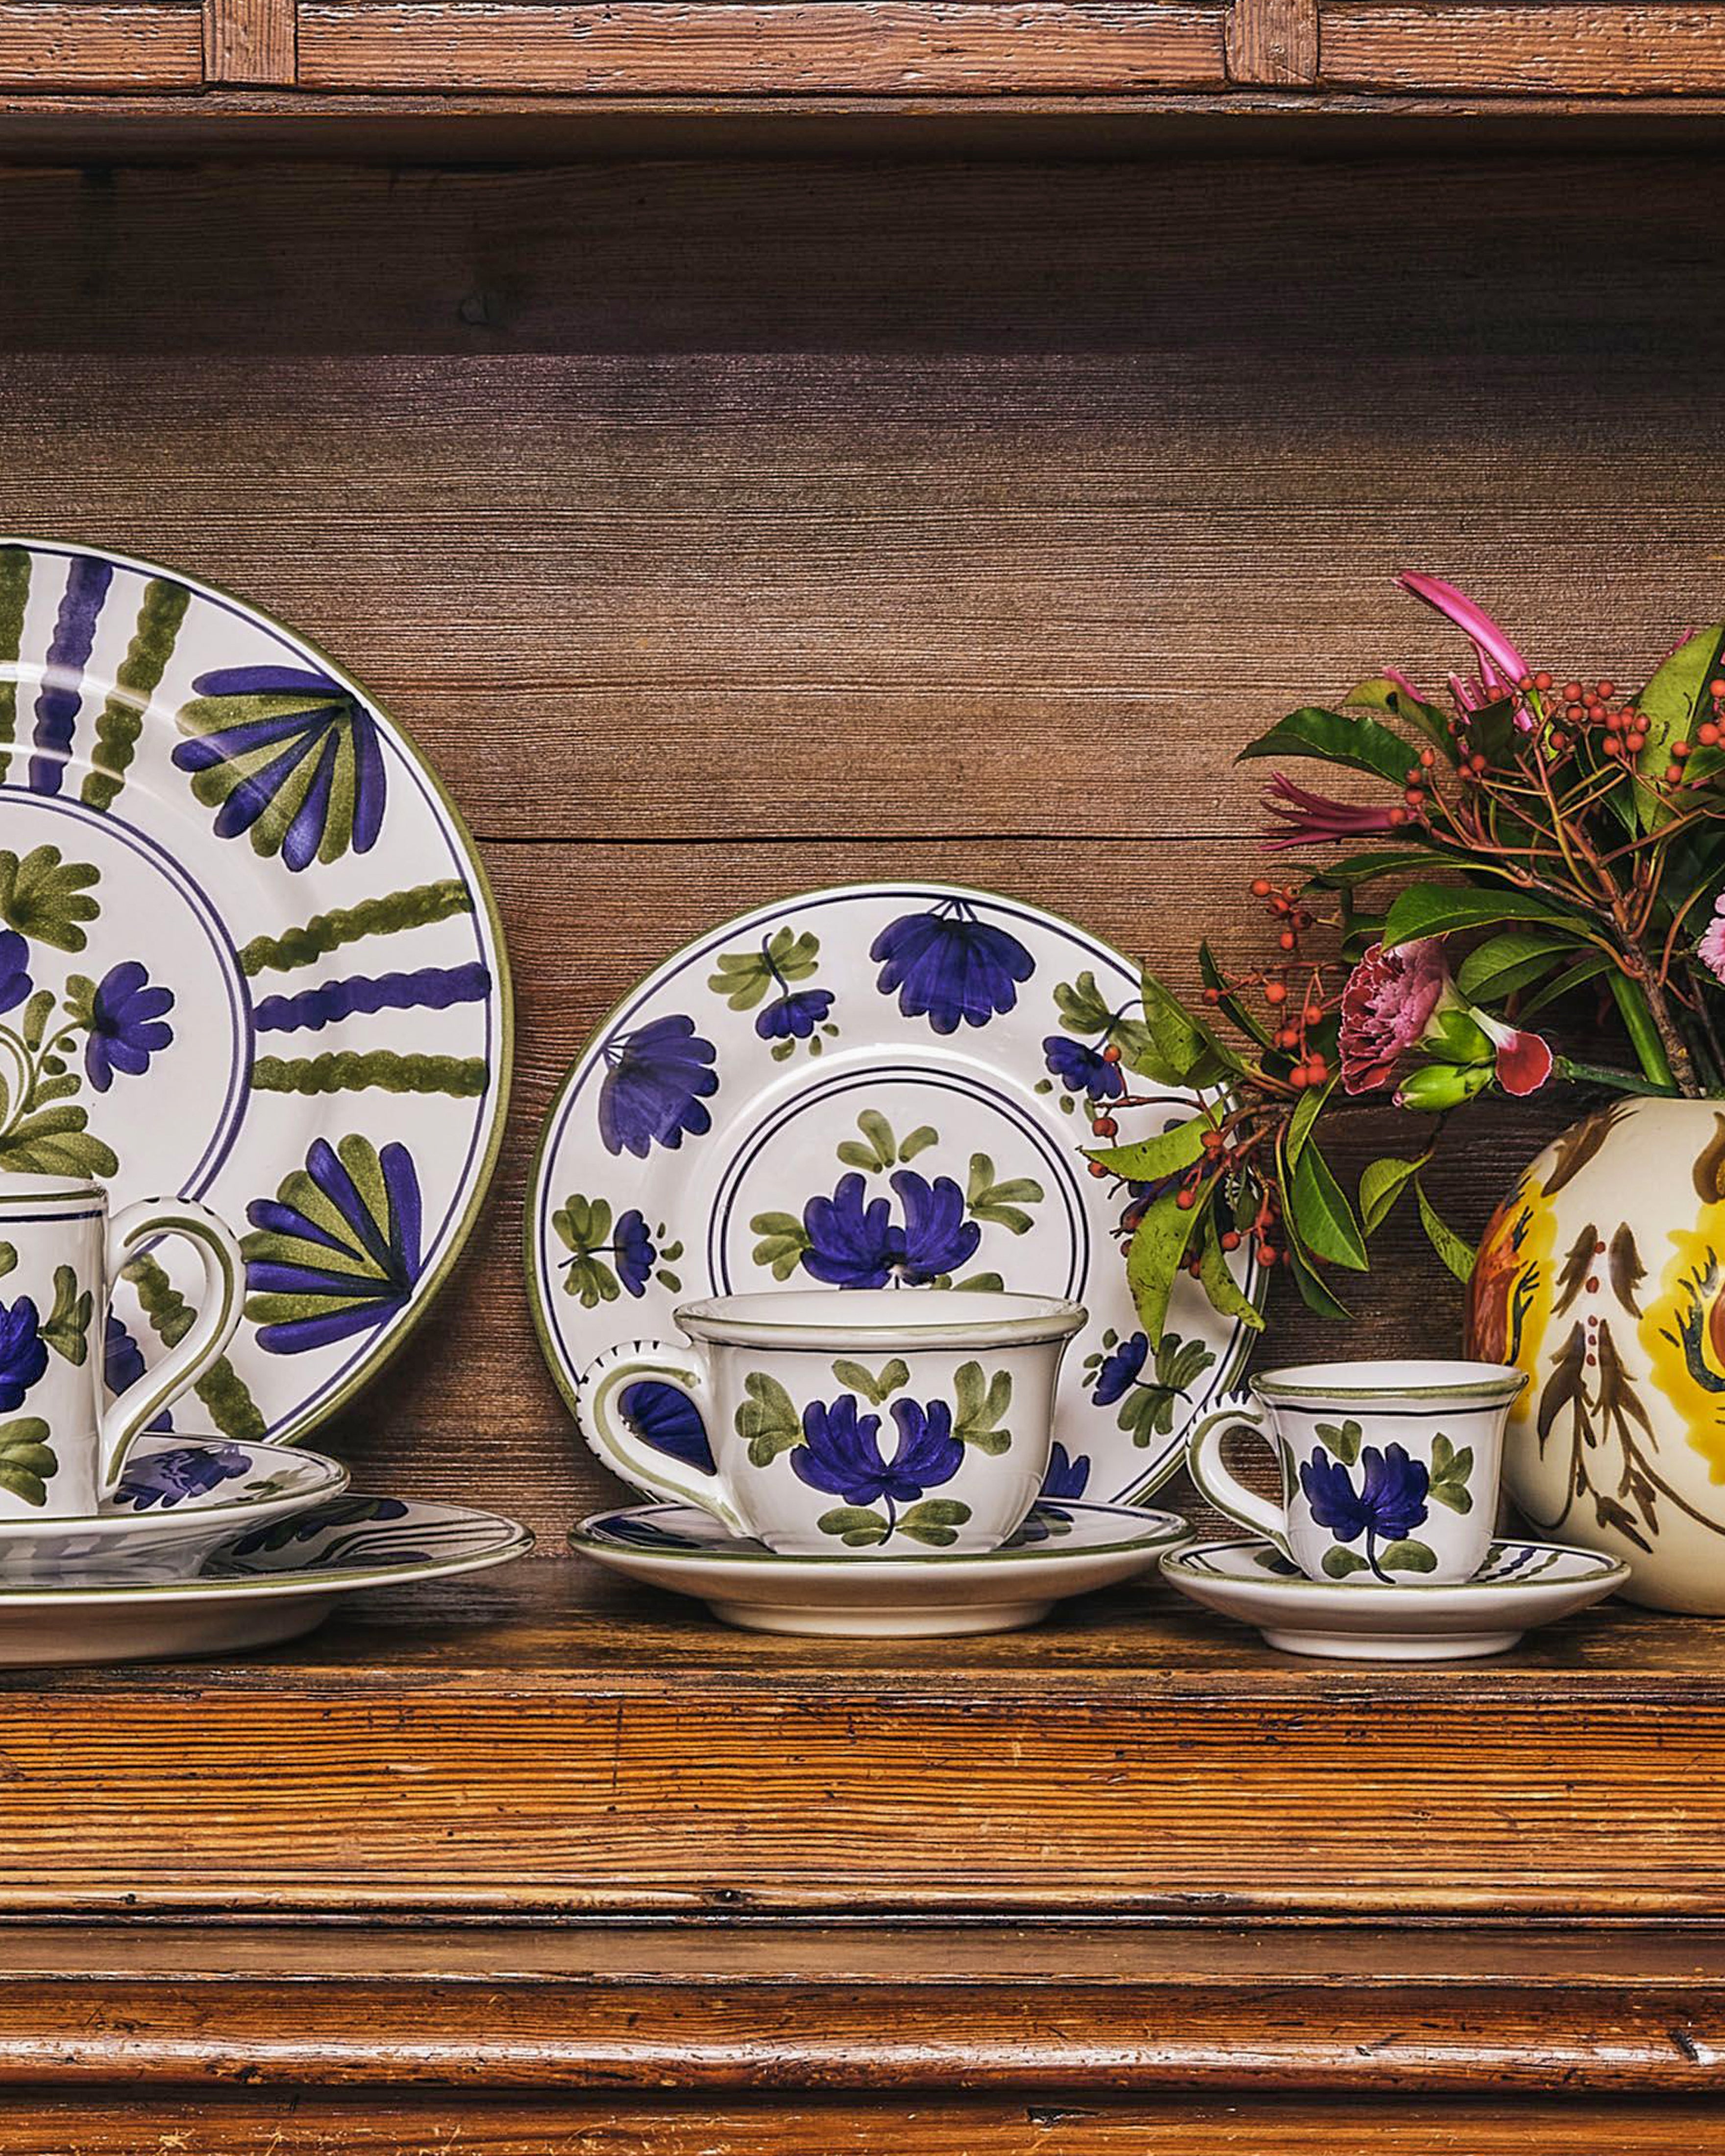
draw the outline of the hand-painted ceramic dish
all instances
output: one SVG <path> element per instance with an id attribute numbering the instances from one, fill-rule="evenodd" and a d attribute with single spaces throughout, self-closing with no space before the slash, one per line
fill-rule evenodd
<path id="1" fill-rule="evenodd" d="M 1514 1645 L 1526 1631 L 1581 1610 L 1620 1588 L 1629 1576 L 1628 1566 L 1598 1553 L 1563 1545 L 1509 1539 L 1496 1542 L 1480 1574 L 1467 1582 L 1430 1584 L 1414 1580 L 1387 1586 L 1310 1579 L 1266 1539 L 1201 1543 L 1172 1553 L 1161 1562 L 1169 1583 L 1208 1608 L 1260 1630 L 1268 1645 L 1288 1652 L 1334 1658 L 1411 1661 L 1470 1658 L 1500 1653 Z"/>
<path id="2" fill-rule="evenodd" d="M 238 1533 L 264 1531 L 339 1496 L 348 1482 L 347 1468 L 309 1450 L 210 1438 L 195 1440 L 146 1436 L 130 1454 L 114 1491 L 92 1516 L 0 1519 L 0 1586 L 100 1579 L 103 1582 L 182 1579 L 196 1573 L 209 1554 Z"/>
<path id="3" fill-rule="evenodd" d="M 529 1530 L 506 1518 L 467 1508 L 349 1493 L 285 1520 L 231 1537 L 192 1578 L 162 1583 L 90 1585 L 71 1580 L 58 1585 L 0 1588 L 0 1667 L 126 1662 L 237 1652 L 292 1640 L 316 1628 L 341 1597 L 490 1568 L 528 1553 L 534 1543 Z"/>
<path id="4" fill-rule="evenodd" d="M 998 1550 L 970 1554 L 942 1553 L 886 1558 L 778 1555 L 760 1543 L 732 1536 L 721 1523 L 692 1506 L 649 1505 L 593 1515 L 570 1532 L 572 1548 L 612 1569 L 670 1592 L 699 1598 L 725 1622 L 747 1629 L 808 1635 L 866 1637 L 938 1636 L 1009 1630 L 1037 1623 L 1059 1601 L 1127 1579 L 1153 1567 L 1161 1554 L 1189 1537 L 1188 1523 L 1173 1513 L 1137 1507 L 1073 1502 L 1039 1504 L 1010 1543 Z"/>
<path id="5" fill-rule="evenodd" d="M 668 960 L 615 1010 L 574 1065 L 543 1130 L 527 1210 L 527 1264 L 536 1321 L 552 1372 L 572 1405 L 580 1371 L 619 1339 L 665 1332 L 676 1305 L 696 1298 L 784 1286 L 927 1290 L 994 1286 L 1083 1303 L 1090 1322 L 1068 1352 L 1057 1399 L 1051 1493 L 1122 1502 L 1154 1491 L 1178 1466 L 1187 1429 L 1232 1384 L 1244 1358 L 1244 1328 L 1219 1317 L 1195 1282 L 1178 1283 L 1163 1344 L 1153 1355 L 1137 1326 L 1118 1245 L 1123 1200 L 1118 1186 L 1087 1173 L 1092 1115 L 1120 1098 L 1124 1081 L 1112 1050 L 1140 1008 L 1138 968 L 1079 929 L 1034 907 L 974 891 L 880 883 L 818 891 L 766 907 L 716 931 Z M 666 1447 L 709 1466 L 707 1439 L 668 1412 Z M 1189 1095 L 1169 1093 L 1166 1116 L 1136 1110 L 1132 1127 L 1144 1135 L 1189 1114 Z"/>
<path id="6" fill-rule="evenodd" d="M 227 1358 L 201 1386 L 206 1415 L 234 1440 L 300 1436 L 325 1420 L 397 1347 L 458 1255 L 490 1177 L 502 1122 L 511 1053 L 508 985 L 500 927 L 473 844 L 424 759 L 351 679 L 300 639 L 222 593 L 121 556 L 50 542 L 0 542 L 0 1169 L 90 1176 L 119 1202 L 166 1192 L 200 1199 L 246 1236 L 247 1313 Z M 106 1339 L 110 1371 L 122 1383 L 183 1328 L 195 1271 L 167 1245 L 134 1265 Z"/>

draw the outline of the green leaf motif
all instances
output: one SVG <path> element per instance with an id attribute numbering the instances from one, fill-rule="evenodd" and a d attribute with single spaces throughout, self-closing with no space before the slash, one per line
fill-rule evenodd
<path id="1" fill-rule="evenodd" d="M 834 1508 L 819 1517 L 816 1524 L 821 1532 L 840 1539 L 849 1548 L 872 1547 L 886 1542 L 891 1532 L 889 1523 L 880 1512 L 866 1507 L 848 1506 Z"/>
<path id="2" fill-rule="evenodd" d="M 811 1245 L 800 1220 L 785 1212 L 767 1212 L 754 1215 L 750 1223 L 751 1230 L 759 1238 L 752 1252 L 755 1265 L 770 1269 L 775 1278 L 782 1282 L 792 1276 Z"/>
<path id="3" fill-rule="evenodd" d="M 967 1207 L 971 1218 L 1004 1228 L 1015 1235 L 1023 1235 L 1033 1225 L 1032 1215 L 1023 1208 L 1040 1204 L 1045 1195 L 1042 1184 L 1028 1176 L 996 1182 L 993 1159 L 983 1152 L 971 1155 L 966 1196 Z"/>
<path id="4" fill-rule="evenodd" d="M 110 1147 L 86 1129 L 87 1112 L 84 1107 L 55 1106 L 27 1116 L 0 1139 L 0 1169 L 26 1173 L 87 1176 L 103 1180 L 118 1173 L 119 1159 Z"/>
<path id="5" fill-rule="evenodd" d="M 956 1499 L 922 1499 L 900 1515 L 897 1523 L 900 1532 L 912 1539 L 934 1548 L 947 1547 L 957 1540 L 957 1529 L 971 1517 L 971 1507 Z"/>
<path id="6" fill-rule="evenodd" d="M 998 1456 L 1010 1449 L 1011 1432 L 1000 1426 L 1010 1408 L 1014 1384 L 1009 1372 L 997 1370 L 992 1379 L 986 1378 L 981 1363 L 973 1360 L 958 1366 L 954 1379 L 956 1405 L 953 1430 L 960 1442 L 989 1456 Z"/>
<path id="7" fill-rule="evenodd" d="M 1122 1061 L 1136 1070 L 1154 1072 L 1158 1053 L 1150 1031 L 1140 1019 L 1115 1013 L 1101 992 L 1092 971 L 1081 973 L 1076 983 L 1057 983 L 1052 993 L 1062 1029 L 1083 1040 L 1119 1047 Z"/>
<path id="8" fill-rule="evenodd" d="M 896 1357 L 887 1363 L 877 1374 L 871 1374 L 865 1367 L 854 1361 L 842 1358 L 832 1363 L 834 1376 L 849 1389 L 863 1396 L 871 1405 L 879 1406 L 908 1383 L 911 1375 L 908 1363 Z"/>
<path id="9" fill-rule="evenodd" d="M 88 940 L 82 924 L 97 917 L 100 902 L 88 892 L 99 881 L 100 871 L 93 864 L 64 860 L 59 847 L 45 843 L 21 858 L 10 850 L 0 850 L 0 919 L 28 938 L 71 953 L 84 950 Z"/>
<path id="10" fill-rule="evenodd" d="M 1363 1436 L 1363 1427 L 1358 1419 L 1348 1418 L 1341 1424 L 1319 1423 L 1315 1425 L 1316 1435 L 1332 1455 L 1351 1467 L 1358 1459 Z"/>
<path id="11" fill-rule="evenodd" d="M 0 1241 L 0 1277 L 3 1277 L 15 1269 L 18 1260 L 15 1246 L 9 1242 Z"/>
<path id="12" fill-rule="evenodd" d="M 788 1393 L 771 1374 L 757 1371 L 748 1373 L 744 1380 L 745 1399 L 737 1410 L 734 1426 L 747 1445 L 749 1460 L 756 1466 L 764 1466 L 803 1440 L 801 1423 Z"/>
<path id="13" fill-rule="evenodd" d="M 1148 1448 L 1156 1439 L 1170 1435 L 1180 1401 L 1188 1397 L 1197 1379 L 1215 1362 L 1215 1355 L 1201 1339 L 1184 1339 L 1172 1332 L 1164 1332 L 1155 1349 L 1151 1368 L 1153 1375 L 1130 1387 L 1121 1403 L 1117 1418 L 1117 1426 L 1131 1434 L 1135 1447 Z M 1111 1346 L 1112 1335 L 1104 1338 Z"/>
<path id="14" fill-rule="evenodd" d="M 591 1309 L 619 1299 L 622 1290 L 613 1268 L 598 1253 L 605 1249 L 611 1234 L 613 1210 L 607 1200 L 572 1195 L 552 1214 L 552 1229 L 572 1256 L 563 1263 L 564 1291 L 578 1296 L 583 1307 Z"/>
<path id="15" fill-rule="evenodd" d="M 70 1265 L 57 1265 L 54 1276 L 54 1299 L 50 1315 L 40 1329 L 40 1336 L 49 1347 L 75 1367 L 83 1365 L 89 1353 L 88 1332 L 94 1306 L 91 1291 L 79 1291 L 77 1273 Z"/>
<path id="16" fill-rule="evenodd" d="M 1471 1446 L 1455 1449 L 1447 1436 L 1440 1432 L 1434 1436 L 1431 1451 L 1428 1496 L 1430 1501 L 1441 1504 L 1464 1516 L 1472 1510 L 1472 1496 L 1467 1486 L 1473 1467 L 1474 1455 Z"/>
<path id="17" fill-rule="evenodd" d="M 1428 1573 L 1436 1570 L 1437 1558 L 1426 1544 L 1414 1539 L 1402 1539 L 1389 1543 L 1378 1554 L 1378 1565 L 1382 1570 Z"/>
<path id="18" fill-rule="evenodd" d="M 1341 1545 L 1332 1545 L 1326 1552 L 1322 1561 L 1322 1568 L 1327 1576 L 1334 1579 L 1341 1579 L 1368 1568 L 1366 1559 L 1353 1550 Z"/>
<path id="19" fill-rule="evenodd" d="M 901 1149 L 886 1118 L 876 1110 L 865 1110 L 855 1119 L 863 1139 L 841 1142 L 835 1149 L 839 1162 L 868 1173 L 883 1173 L 937 1140 L 937 1133 L 925 1127 L 911 1133 Z"/>
<path id="20" fill-rule="evenodd" d="M 284 854 L 295 869 L 308 865 L 295 851 L 310 842 L 305 825 L 316 827 L 317 860 L 326 866 L 341 859 L 356 844 L 363 852 L 377 834 L 362 822 L 362 807 L 381 814 L 383 781 L 372 718 L 358 699 L 334 680 L 306 674 L 301 685 L 205 696 L 189 700 L 177 713 L 177 727 L 190 739 L 180 750 L 195 798 L 207 808 L 218 809 L 238 796 L 246 810 L 245 833 L 255 854 L 266 859 Z"/>
<path id="21" fill-rule="evenodd" d="M 38 1417 L 23 1417 L 0 1424 L 0 1487 L 31 1506 L 44 1507 L 48 1498 L 47 1481 L 57 1472 L 59 1462 L 48 1440 L 49 1424 Z"/>
<path id="22" fill-rule="evenodd" d="M 777 990 L 782 983 L 808 978 L 817 970 L 819 942 L 813 933 L 795 932 L 783 925 L 768 941 L 764 948 L 721 954 L 706 985 L 726 999 L 732 1010 L 741 1011 L 754 1008 L 770 990 Z"/>

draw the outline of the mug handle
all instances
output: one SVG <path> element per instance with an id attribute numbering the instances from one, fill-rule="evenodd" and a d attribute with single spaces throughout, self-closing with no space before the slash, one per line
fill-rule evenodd
<path id="1" fill-rule="evenodd" d="M 1194 1432 L 1188 1446 L 1188 1468 L 1200 1492 L 1214 1508 L 1267 1538 L 1284 1557 L 1292 1558 L 1286 1531 L 1286 1508 L 1249 1489 L 1228 1469 L 1222 1457 L 1222 1446 L 1236 1430 L 1253 1434 L 1275 1451 L 1262 1410 L 1255 1403 L 1229 1406 L 1207 1418 Z"/>
<path id="2" fill-rule="evenodd" d="M 619 1404 L 624 1389 L 644 1380 L 665 1383 L 691 1401 L 709 1433 L 714 1427 L 715 1405 L 706 1367 L 699 1357 L 687 1348 L 658 1340 L 619 1343 L 597 1358 L 578 1378 L 575 1399 L 577 1421 L 591 1450 L 627 1480 L 664 1499 L 691 1504 L 711 1515 L 740 1537 L 750 1532 L 740 1521 L 724 1478 L 716 1471 L 706 1471 L 646 1443 L 629 1424 Z"/>
<path id="3" fill-rule="evenodd" d="M 137 1201 L 118 1212 L 109 1224 L 105 1271 L 110 1289 L 141 1245 L 163 1235 L 179 1235 L 193 1244 L 202 1262 L 204 1285 L 198 1314 L 189 1329 L 162 1360 L 109 1403 L 99 1419 L 102 1491 L 111 1493 L 132 1445 L 159 1411 L 190 1387 L 226 1351 L 243 1312 L 244 1259 L 239 1241 L 224 1221 L 203 1205 L 184 1198 Z"/>

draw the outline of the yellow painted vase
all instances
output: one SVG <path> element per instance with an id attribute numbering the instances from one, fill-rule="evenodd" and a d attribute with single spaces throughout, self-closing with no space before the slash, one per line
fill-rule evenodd
<path id="1" fill-rule="evenodd" d="M 1609 1552 L 1630 1563 L 1630 1599 L 1699 1614 L 1725 1614 L 1725 1101 L 1632 1100 L 1615 1103 L 1566 1132 L 1531 1163 L 1485 1232 L 1468 1292 L 1467 1335 L 1471 1355 L 1518 1365 L 1532 1381 L 1511 1413 L 1503 1469 L 1508 1494 L 1540 1534 Z"/>

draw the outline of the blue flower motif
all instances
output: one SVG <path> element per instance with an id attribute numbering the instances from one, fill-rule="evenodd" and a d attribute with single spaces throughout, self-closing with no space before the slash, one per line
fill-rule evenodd
<path id="1" fill-rule="evenodd" d="M 932 1183 L 912 1170 L 901 1169 L 889 1179 L 905 1213 L 901 1259 L 906 1279 L 920 1286 L 955 1270 L 972 1257 L 981 1242 L 981 1227 L 967 1219 L 964 1194 L 952 1178 L 941 1175 Z"/>
<path id="2" fill-rule="evenodd" d="M 406 1517 L 408 1508 L 404 1501 L 347 1493 L 292 1517 L 254 1530 L 234 1541 L 223 1553 L 230 1558 L 282 1549 L 295 1543 L 306 1543 L 328 1530 L 370 1522 L 393 1522 Z M 339 1543 L 333 1552 L 321 1553 L 319 1562 L 326 1562 L 332 1554 L 339 1563 L 351 1546 Z M 418 1562 L 417 1555 L 392 1548 L 391 1556 L 405 1562 Z"/>
<path id="3" fill-rule="evenodd" d="M 1045 1038 L 1043 1044 L 1047 1070 L 1068 1093 L 1087 1095 L 1094 1100 L 1119 1098 L 1124 1092 L 1124 1078 L 1119 1061 L 1110 1061 L 1101 1051 L 1069 1035 L 1057 1034 Z"/>
<path id="4" fill-rule="evenodd" d="M 927 1016 L 935 1032 L 949 1035 L 962 1023 L 980 1027 L 1016 1005 L 1018 986 L 1031 977 L 1034 963 L 1024 946 L 1004 929 L 978 920 L 968 901 L 947 898 L 926 912 L 900 916 L 876 935 L 870 955 L 882 964 L 877 986 L 881 994 L 898 993 L 900 1010 L 906 1017 Z"/>
<path id="5" fill-rule="evenodd" d="M 174 1035 L 164 1016 L 176 1001 L 171 989 L 150 984 L 145 966 L 130 959 L 110 968 L 95 988 L 90 1014 L 85 1053 L 86 1075 L 97 1091 L 106 1092 L 116 1070 L 131 1076 L 144 1074 L 152 1055 L 169 1046 Z"/>
<path id="6" fill-rule="evenodd" d="M 254 1231 L 244 1240 L 249 1292 L 246 1313 L 259 1327 L 258 1342 L 267 1353 L 290 1353 L 316 1349 L 378 1327 L 406 1306 L 422 1270 L 423 1204 L 417 1172 L 405 1146 L 395 1141 L 377 1149 L 362 1136 L 352 1133 L 333 1147 L 323 1137 L 312 1142 L 304 1167 L 283 1179 L 275 1199 L 254 1200 L 246 1210 Z"/>
<path id="7" fill-rule="evenodd" d="M 755 1030 L 762 1040 L 808 1040 L 828 1015 L 834 1000 L 834 992 L 814 988 L 787 992 L 764 1007 L 755 1018 Z"/>
<path id="8" fill-rule="evenodd" d="M 711 1127 L 711 1114 L 702 1102 L 718 1091 L 715 1046 L 696 1034 L 693 1019 L 683 1014 L 656 1019 L 634 1033 L 613 1035 L 602 1050 L 607 1068 L 598 1104 L 600 1133 L 607 1149 L 615 1155 L 625 1150 L 644 1159 L 655 1142 L 673 1150 L 680 1148 L 684 1134 L 703 1136 Z"/>
<path id="9" fill-rule="evenodd" d="M 630 1296 L 639 1297 L 644 1291 L 658 1254 L 641 1212 L 632 1208 L 618 1218 L 611 1249 L 619 1279 Z"/>
<path id="10" fill-rule="evenodd" d="M 193 792 L 206 807 L 218 808 L 214 834 L 223 839 L 248 834 L 256 853 L 279 855 L 296 873 L 315 860 L 332 863 L 349 850 L 363 855 L 377 842 L 384 814 L 387 781 L 377 721 L 351 690 L 326 675 L 301 667 L 268 664 L 218 670 L 194 680 L 197 697 L 177 713 L 178 726 L 187 736 L 172 752 L 174 766 L 192 775 Z"/>
<path id="11" fill-rule="evenodd" d="M 249 1473 L 254 1462 L 248 1450 L 229 1444 L 209 1444 L 173 1448 L 146 1455 L 134 1455 L 127 1462 L 116 1489 L 116 1496 L 136 1511 L 146 1511 L 157 1502 L 165 1511 L 186 1499 L 206 1494 L 225 1481 Z"/>
<path id="12" fill-rule="evenodd" d="M 1347 1466 L 1318 1451 L 1300 1467 L 1301 1484 L 1316 1522 L 1346 1544 L 1366 1533 L 1390 1541 L 1404 1538 L 1426 1519 L 1429 1471 L 1425 1463 L 1412 1459 L 1403 1446 L 1394 1442 L 1382 1451 L 1368 1445 L 1361 1453 L 1362 1486 L 1357 1492 Z"/>
<path id="13" fill-rule="evenodd" d="M 1070 1459 L 1063 1444 L 1056 1440 L 1051 1446 L 1050 1460 L 1040 1495 L 1042 1500 L 1081 1500 L 1088 1481 L 1091 1461 L 1087 1455 Z"/>
<path id="14" fill-rule="evenodd" d="M 104 1351 L 104 1373 L 105 1387 L 110 1394 L 117 1395 L 145 1376 L 147 1366 L 138 1343 L 123 1322 L 110 1310 L 106 1320 Z M 171 1412 L 164 1408 L 146 1427 L 151 1432 L 172 1430 Z"/>
<path id="15" fill-rule="evenodd" d="M 707 1434 L 697 1409 L 686 1394 L 675 1386 L 657 1379 L 639 1379 L 622 1389 L 617 1404 L 623 1417 L 644 1443 L 704 1472 L 713 1473 L 715 1465 Z"/>
<path id="16" fill-rule="evenodd" d="M 14 1008 L 30 994 L 33 984 L 28 970 L 28 947 L 22 933 L 8 929 L 0 932 L 0 1013 Z"/>
<path id="17" fill-rule="evenodd" d="M 816 1196 L 805 1204 L 803 1224 L 809 1245 L 802 1260 L 806 1270 L 826 1285 L 845 1287 L 883 1287 L 896 1276 L 922 1286 L 967 1262 L 981 1242 L 980 1227 L 965 1219 L 964 1195 L 951 1178 L 939 1177 L 932 1183 L 912 1170 L 901 1169 L 890 1180 L 905 1214 L 903 1226 L 894 1223 L 890 1201 L 883 1195 L 867 1201 L 864 1176 L 853 1171 L 841 1178 L 831 1197 Z"/>
<path id="18" fill-rule="evenodd" d="M 1139 1378 L 1150 1350 L 1147 1337 L 1142 1330 L 1127 1337 L 1104 1357 L 1094 1383 L 1091 1397 L 1095 1404 L 1106 1407 L 1120 1401 Z"/>
<path id="19" fill-rule="evenodd" d="M 8 1413 L 18 1407 L 28 1392 L 42 1377 L 48 1365 L 48 1349 L 39 1333 L 39 1315 L 34 1301 L 28 1296 L 19 1296 L 9 1307 L 0 1302 L 0 1413 Z"/>
<path id="20" fill-rule="evenodd" d="M 860 1413 L 855 1397 L 846 1394 L 830 1404 L 811 1401 L 802 1418 L 805 1441 L 790 1454 L 794 1472 L 806 1485 L 860 1506 L 870 1506 L 884 1497 L 890 1502 L 907 1503 L 953 1478 L 964 1458 L 964 1446 L 952 1434 L 951 1408 L 943 1401 L 922 1405 L 908 1399 L 896 1400 L 890 1411 L 898 1431 L 898 1442 L 891 1462 L 883 1456 L 880 1443 L 880 1416 Z"/>

